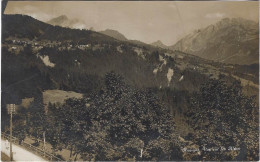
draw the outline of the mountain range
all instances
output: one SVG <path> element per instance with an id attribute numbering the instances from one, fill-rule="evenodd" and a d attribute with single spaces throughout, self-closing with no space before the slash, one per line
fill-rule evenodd
<path id="1" fill-rule="evenodd" d="M 45 22 L 47 23 L 56 26 L 66 27 L 74 29 L 87 29 L 86 24 L 82 21 L 78 19 L 69 19 L 66 15 L 62 15 Z M 118 40 L 126 41 L 128 40 L 124 35 L 119 32 L 115 30 L 109 29 L 105 29 L 107 30 L 101 31 L 98 32 L 114 38 Z M 88 30 L 95 31 L 93 27 L 92 27 Z"/>
<path id="2" fill-rule="evenodd" d="M 259 61 L 258 55 L 259 51 L 258 45 L 259 43 L 259 33 L 258 24 L 252 21 L 240 18 L 225 18 L 214 24 L 210 25 L 204 28 L 199 29 L 185 36 L 176 43 L 174 45 L 168 46 L 165 45 L 159 40 L 150 44 L 151 46 L 167 49 L 175 50 L 187 53 L 207 59 L 225 63 L 238 64 L 249 64 L 258 63 Z M 75 28 L 83 28 L 87 25 L 76 19 L 69 20 L 67 16 L 63 15 L 46 22 L 47 23 L 64 27 Z M 101 33 L 121 41 L 128 41 L 132 43 L 142 45 L 147 45 L 141 41 L 135 40 L 128 40 L 123 34 L 116 30 L 107 29 L 103 31 L 98 31 Z"/>
<path id="3" fill-rule="evenodd" d="M 236 58 L 240 60 L 230 63 L 243 64 L 249 64 L 258 63 L 258 32 L 259 34 L 257 23 L 247 20 L 239 18 L 235 18 L 231 19 L 227 18 L 222 20 L 215 24 L 199 30 L 195 31 L 182 39 L 172 46 L 166 46 L 159 40 L 149 45 L 138 40 L 129 40 L 122 34 L 115 30 L 108 29 L 102 32 L 97 32 L 90 30 L 81 30 L 64 28 L 57 26 L 53 26 L 37 20 L 29 16 L 23 15 L 6 15 L 2 18 L 5 23 L 2 24 L 3 31 L 2 35 L 4 39 L 8 37 L 26 37 L 30 39 L 34 39 L 63 40 L 78 41 L 78 43 L 84 43 L 96 41 L 103 42 L 109 41 L 110 42 L 118 42 L 123 40 L 137 46 L 142 46 L 147 48 L 158 47 L 182 52 L 211 60 L 227 63 L 231 60 Z M 217 52 L 212 49 L 218 48 L 224 52 L 215 54 Z M 60 16 L 60 19 L 68 20 L 67 16 Z M 238 50 L 240 53 L 231 55 L 231 53 Z M 243 54 L 244 50 L 248 50 L 247 55 Z M 26 24 L 26 25 L 18 27 L 20 23 Z M 220 59 L 226 56 L 228 58 L 220 60 Z M 109 37 L 109 33 L 113 33 Z M 204 45 L 203 48 L 200 46 Z M 192 41 L 188 39 L 189 37 Z M 211 50 L 211 52 L 206 52 Z"/>
<path id="4" fill-rule="evenodd" d="M 181 39 L 177 43 L 170 47 L 170 48 L 174 50 L 178 50 L 183 52 L 188 53 L 204 58 L 225 63 L 240 64 L 248 64 L 259 63 L 259 46 L 259 34 L 258 23 L 248 20 L 240 18 L 225 18 L 215 24 L 207 26 L 207 27 L 197 30 Z"/>

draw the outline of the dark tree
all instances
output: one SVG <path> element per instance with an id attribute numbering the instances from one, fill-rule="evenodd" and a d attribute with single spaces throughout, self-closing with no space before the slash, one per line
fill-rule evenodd
<path id="1" fill-rule="evenodd" d="M 168 111 L 154 95 L 152 91 L 148 90 L 137 90 L 126 85 L 123 81 L 122 77 L 114 73 L 108 73 L 105 78 L 105 82 L 106 88 L 97 93 L 94 93 L 87 98 L 79 99 L 68 99 L 65 104 L 52 109 L 56 117 L 56 123 L 60 123 L 61 127 L 60 133 L 62 136 L 60 141 L 70 148 L 73 154 L 79 153 L 84 160 L 140 160 L 182 160 L 182 154 L 180 148 L 180 144 L 176 142 L 178 136 L 174 128 L 173 118 Z M 140 158 L 141 148 L 144 154 Z"/>
<path id="2" fill-rule="evenodd" d="M 257 117 L 258 113 L 258 109 L 254 101 L 254 97 L 248 97 L 243 95 L 241 86 L 239 82 L 234 82 L 230 85 L 225 82 L 223 76 L 218 80 L 211 80 L 202 86 L 199 92 L 193 95 L 188 115 L 190 124 L 195 130 L 195 135 L 196 143 L 201 146 L 212 147 L 224 147 L 228 148 L 230 146 L 236 147 L 242 149 L 239 151 L 233 151 L 233 156 L 229 159 L 230 153 L 226 151 L 222 152 L 204 152 L 205 160 L 251 160 L 257 160 L 258 158 L 258 137 L 258 121 Z M 239 158 L 235 159 L 237 155 Z"/>

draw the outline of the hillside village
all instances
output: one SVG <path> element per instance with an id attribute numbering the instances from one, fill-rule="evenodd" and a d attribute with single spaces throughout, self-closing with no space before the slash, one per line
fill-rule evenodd
<path id="1" fill-rule="evenodd" d="M 65 42 L 55 41 L 43 40 L 39 41 L 35 40 L 30 40 L 30 41 L 22 39 L 16 39 L 10 40 L 12 39 L 7 39 L 3 42 L 3 46 L 7 46 L 9 51 L 18 54 L 22 49 L 23 51 L 24 47 L 31 46 L 32 50 L 36 53 L 43 48 L 56 48 L 61 51 L 64 50 L 77 50 L 75 49 L 85 50 L 90 49 L 95 50 L 102 49 L 102 45 L 98 44 L 76 44 L 71 42 L 73 41 L 63 41 Z"/>

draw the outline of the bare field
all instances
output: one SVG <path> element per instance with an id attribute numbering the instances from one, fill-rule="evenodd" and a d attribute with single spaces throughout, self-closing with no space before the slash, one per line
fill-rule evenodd
<path id="1" fill-rule="evenodd" d="M 55 90 L 47 90 L 43 92 L 43 102 L 45 106 L 46 107 L 47 107 L 49 103 L 53 103 L 51 104 L 58 103 L 63 104 L 64 103 L 66 99 L 73 98 L 82 98 L 83 96 L 83 94 L 74 92 L 72 91 Z"/>

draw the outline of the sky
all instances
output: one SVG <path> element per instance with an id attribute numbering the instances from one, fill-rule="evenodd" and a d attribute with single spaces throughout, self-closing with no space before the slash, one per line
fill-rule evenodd
<path id="1" fill-rule="evenodd" d="M 9 1 L 4 14 L 26 14 L 44 22 L 61 15 L 65 15 L 70 19 L 78 19 L 85 23 L 87 28 L 93 27 L 97 31 L 108 29 L 114 29 L 125 35 L 128 39 L 135 40 L 139 40 L 147 43 L 151 43 L 160 39 L 165 45 L 172 45 L 184 36 L 197 29 L 205 27 L 227 17 L 229 18 L 240 17 L 258 22 L 259 18 L 259 3 L 256 1 L 188 1 L 179 2 L 173 1 Z"/>

